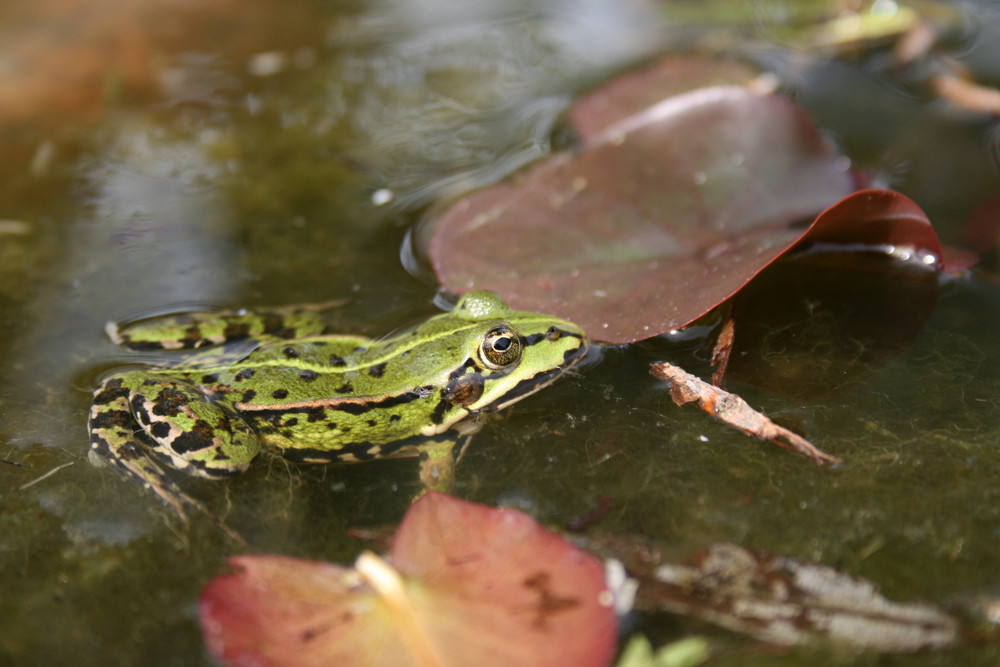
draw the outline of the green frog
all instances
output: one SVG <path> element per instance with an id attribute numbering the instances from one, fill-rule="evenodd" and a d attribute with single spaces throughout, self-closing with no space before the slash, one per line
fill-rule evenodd
<path id="1" fill-rule="evenodd" d="M 164 466 L 214 480 L 243 473 L 262 450 L 296 462 L 357 462 L 398 456 L 419 456 L 421 480 L 427 488 L 448 489 L 454 478 L 454 466 L 485 414 L 498 411 L 551 383 L 583 357 L 589 346 L 585 333 L 576 324 L 550 315 L 514 310 L 492 291 L 474 291 L 461 298 L 452 311 L 433 316 L 417 326 L 379 339 L 327 333 L 317 313 L 309 308 L 254 314 L 231 312 L 163 317 L 125 327 L 108 325 L 113 342 L 138 350 L 192 350 L 180 362 L 161 367 L 121 372 L 105 379 L 94 393 L 89 423 L 92 452 L 108 459 L 154 491 L 186 520 L 185 507 L 205 509 L 180 489 L 165 472 Z"/>

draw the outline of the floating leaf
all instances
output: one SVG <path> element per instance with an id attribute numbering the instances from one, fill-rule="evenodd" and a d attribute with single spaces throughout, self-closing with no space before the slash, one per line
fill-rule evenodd
<path id="1" fill-rule="evenodd" d="M 630 639 L 623 650 L 615 667 L 694 667 L 703 663 L 708 659 L 708 645 L 704 638 L 698 637 L 691 637 L 682 639 L 662 647 L 654 651 L 648 639 L 642 635 L 636 635 Z"/>
<path id="2" fill-rule="evenodd" d="M 544 667 L 568 664 L 601 667 L 610 663 L 616 643 L 616 622 L 600 562 L 515 510 L 488 508 L 430 492 L 412 505 L 399 529 L 387 562 L 369 553 L 360 556 L 354 569 L 278 556 L 238 556 L 229 560 L 235 573 L 219 577 L 207 586 L 201 599 L 201 620 L 206 643 L 212 656 L 231 665 L 337 665 L 443 667 L 471 665 Z"/>
<path id="3" fill-rule="evenodd" d="M 755 69 L 744 63 L 686 56 L 664 58 L 641 70 L 613 79 L 573 104 L 566 115 L 579 140 L 586 143 L 592 142 L 611 126 L 664 100 L 697 89 L 728 84 L 740 85 L 750 83 L 759 74 Z"/>
<path id="4" fill-rule="evenodd" d="M 686 325 L 729 297 L 764 266 L 795 243 L 803 232 L 788 226 L 813 215 L 851 192 L 852 180 L 801 111 L 787 99 L 733 86 L 703 88 L 673 97 L 609 127 L 574 154 L 560 153 L 537 163 L 510 181 L 476 192 L 457 203 L 439 219 L 429 251 L 434 268 L 443 286 L 457 292 L 484 287 L 497 290 L 518 307 L 558 313 L 580 323 L 593 337 L 610 342 L 630 342 Z"/>
<path id="5" fill-rule="evenodd" d="M 883 246 L 892 238 L 901 239 L 935 263 L 941 252 L 935 234 L 918 206 L 900 194 L 874 189 L 851 195 L 854 185 L 842 159 L 829 149 L 804 113 L 789 100 L 730 85 L 703 88 L 672 96 L 616 122 L 611 119 L 636 102 L 636 87 L 671 90 L 675 82 L 656 79 L 672 72 L 661 67 L 624 77 L 580 102 L 569 116 L 584 127 L 579 152 L 554 154 L 504 182 L 471 194 L 454 204 L 439 218 L 430 245 L 430 259 L 442 285 L 455 292 L 489 287 L 503 294 L 515 307 L 556 313 L 580 323 L 595 339 L 615 343 L 638 341 L 691 323 L 733 295 L 763 268 L 801 240 Z M 824 211 L 808 229 L 792 226 Z"/>

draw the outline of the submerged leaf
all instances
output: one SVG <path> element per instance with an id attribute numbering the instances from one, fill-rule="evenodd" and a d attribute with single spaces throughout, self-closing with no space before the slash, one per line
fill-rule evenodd
<path id="1" fill-rule="evenodd" d="M 662 565 L 655 569 L 652 577 L 640 583 L 644 603 L 656 608 L 699 618 L 771 643 L 791 645 L 818 639 L 826 639 L 865 650 L 894 652 L 944 648 L 955 644 L 960 638 L 957 620 L 928 604 L 892 602 L 880 595 L 876 586 L 869 581 L 852 577 L 831 568 L 778 555 L 756 554 L 733 544 L 716 544 L 698 556 L 692 565 Z"/>
<path id="2" fill-rule="evenodd" d="M 615 647 L 617 626 L 601 563 L 519 512 L 468 503 L 430 492 L 412 505 L 399 529 L 388 563 L 368 552 L 359 557 L 355 569 L 279 556 L 238 556 L 229 560 L 235 573 L 219 577 L 206 587 L 201 600 L 201 620 L 206 643 L 212 656 L 231 665 L 307 665 L 453 667 L 468 665 L 545 667 L 569 664 L 602 667 L 610 662 Z"/>
<path id="3" fill-rule="evenodd" d="M 930 604 L 915 602 L 894 602 L 883 597 L 874 583 L 819 564 L 803 562 L 780 554 L 753 552 L 735 544 L 717 542 L 686 560 L 669 555 L 645 538 L 633 535 L 589 536 L 585 539 L 588 548 L 606 558 L 621 561 L 637 585 L 635 609 L 642 612 L 666 612 L 696 618 L 765 642 L 787 646 L 820 642 L 876 652 L 905 652 L 947 648 L 988 635 L 973 633 L 955 617 Z"/>

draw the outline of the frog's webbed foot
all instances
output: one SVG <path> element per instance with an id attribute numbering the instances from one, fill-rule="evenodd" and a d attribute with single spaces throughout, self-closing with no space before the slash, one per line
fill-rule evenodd
<path id="1" fill-rule="evenodd" d="M 189 522 L 188 510 L 204 515 L 208 518 L 231 539 L 240 544 L 245 544 L 245 540 L 219 517 L 209 510 L 204 504 L 185 493 L 174 481 L 167 476 L 159 465 L 152 460 L 142 451 L 141 446 L 130 433 L 130 441 L 115 449 L 107 441 L 92 434 L 91 461 L 104 466 L 108 460 L 124 471 L 131 477 L 140 479 L 145 487 L 152 491 L 174 510 L 178 517 L 186 526 Z"/>

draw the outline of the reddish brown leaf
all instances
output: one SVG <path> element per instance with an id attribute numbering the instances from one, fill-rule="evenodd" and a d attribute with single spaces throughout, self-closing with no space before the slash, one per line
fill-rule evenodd
<path id="1" fill-rule="evenodd" d="M 758 271 L 796 242 L 803 232 L 787 229 L 790 224 L 811 216 L 851 192 L 851 180 L 838 157 L 831 153 L 802 112 L 786 99 L 732 86 L 701 89 L 673 97 L 610 127 L 589 142 L 579 154 L 558 154 L 536 164 L 513 180 L 472 194 L 455 205 L 440 218 L 429 252 L 441 284 L 458 293 L 484 286 L 498 291 L 518 307 L 553 312 L 577 321 L 596 339 L 622 343 L 646 338 L 690 323 L 729 297 Z"/>
<path id="2" fill-rule="evenodd" d="M 883 252 L 891 257 L 907 262 L 912 262 L 934 269 L 940 268 L 942 249 L 940 242 L 927 216 L 917 204 L 901 193 L 879 189 L 867 189 L 853 193 L 820 213 L 801 239 L 803 244 L 838 246 L 858 246 L 870 250 Z"/>
<path id="3" fill-rule="evenodd" d="M 842 160 L 828 148 L 804 114 L 787 99 L 733 86 L 707 87 L 668 97 L 625 118 L 619 116 L 657 91 L 664 95 L 691 84 L 688 79 L 678 84 L 681 68 L 658 66 L 621 78 L 587 97 L 569 115 L 581 125 L 582 145 L 577 153 L 560 153 L 539 162 L 510 180 L 464 197 L 439 218 L 430 246 L 430 257 L 441 284 L 456 293 L 481 288 L 495 289 L 520 308 L 552 312 L 579 322 L 595 339 L 616 343 L 639 340 L 687 325 L 736 293 L 749 279 L 805 237 L 808 242 L 871 245 L 902 254 L 904 247 L 936 269 L 941 253 L 937 239 L 921 209 L 900 194 L 876 189 L 850 195 L 854 186 Z M 791 229 L 791 225 L 812 218 L 826 208 L 808 229 Z"/>
<path id="4" fill-rule="evenodd" d="M 756 70 L 743 63 L 683 56 L 665 58 L 644 69 L 615 79 L 600 87 L 576 102 L 568 112 L 568 118 L 582 143 L 589 143 L 615 123 L 654 105 L 667 98 L 708 86 L 749 83 L 759 74 Z"/>
<path id="5" fill-rule="evenodd" d="M 481 641 L 494 643 L 489 652 L 510 657 L 495 664 L 542 665 L 601 665 L 609 663 L 616 641 L 616 621 L 609 605 L 602 563 L 544 528 L 522 512 L 506 508 L 487 508 L 481 505 L 459 501 L 444 494 L 430 492 L 416 502 L 399 529 L 390 556 L 394 565 L 404 574 L 446 595 L 439 596 L 442 615 L 452 611 L 452 618 L 482 632 Z M 454 652 L 455 664 L 485 664 L 483 658 Z M 509 647 L 512 637 L 530 649 Z M 580 633 L 587 633 L 587 641 L 581 641 Z"/>
<path id="6" fill-rule="evenodd" d="M 206 643 L 212 656 L 231 665 L 305 665 L 455 667 L 467 665 L 547 667 L 567 664 L 602 667 L 610 662 L 616 643 L 616 622 L 601 563 L 515 510 L 490 508 L 430 492 L 411 506 L 399 530 L 391 552 L 392 566 L 368 552 L 359 557 L 355 569 L 277 556 L 239 556 L 229 560 L 235 573 L 214 579 L 202 593 L 201 618 Z"/>

